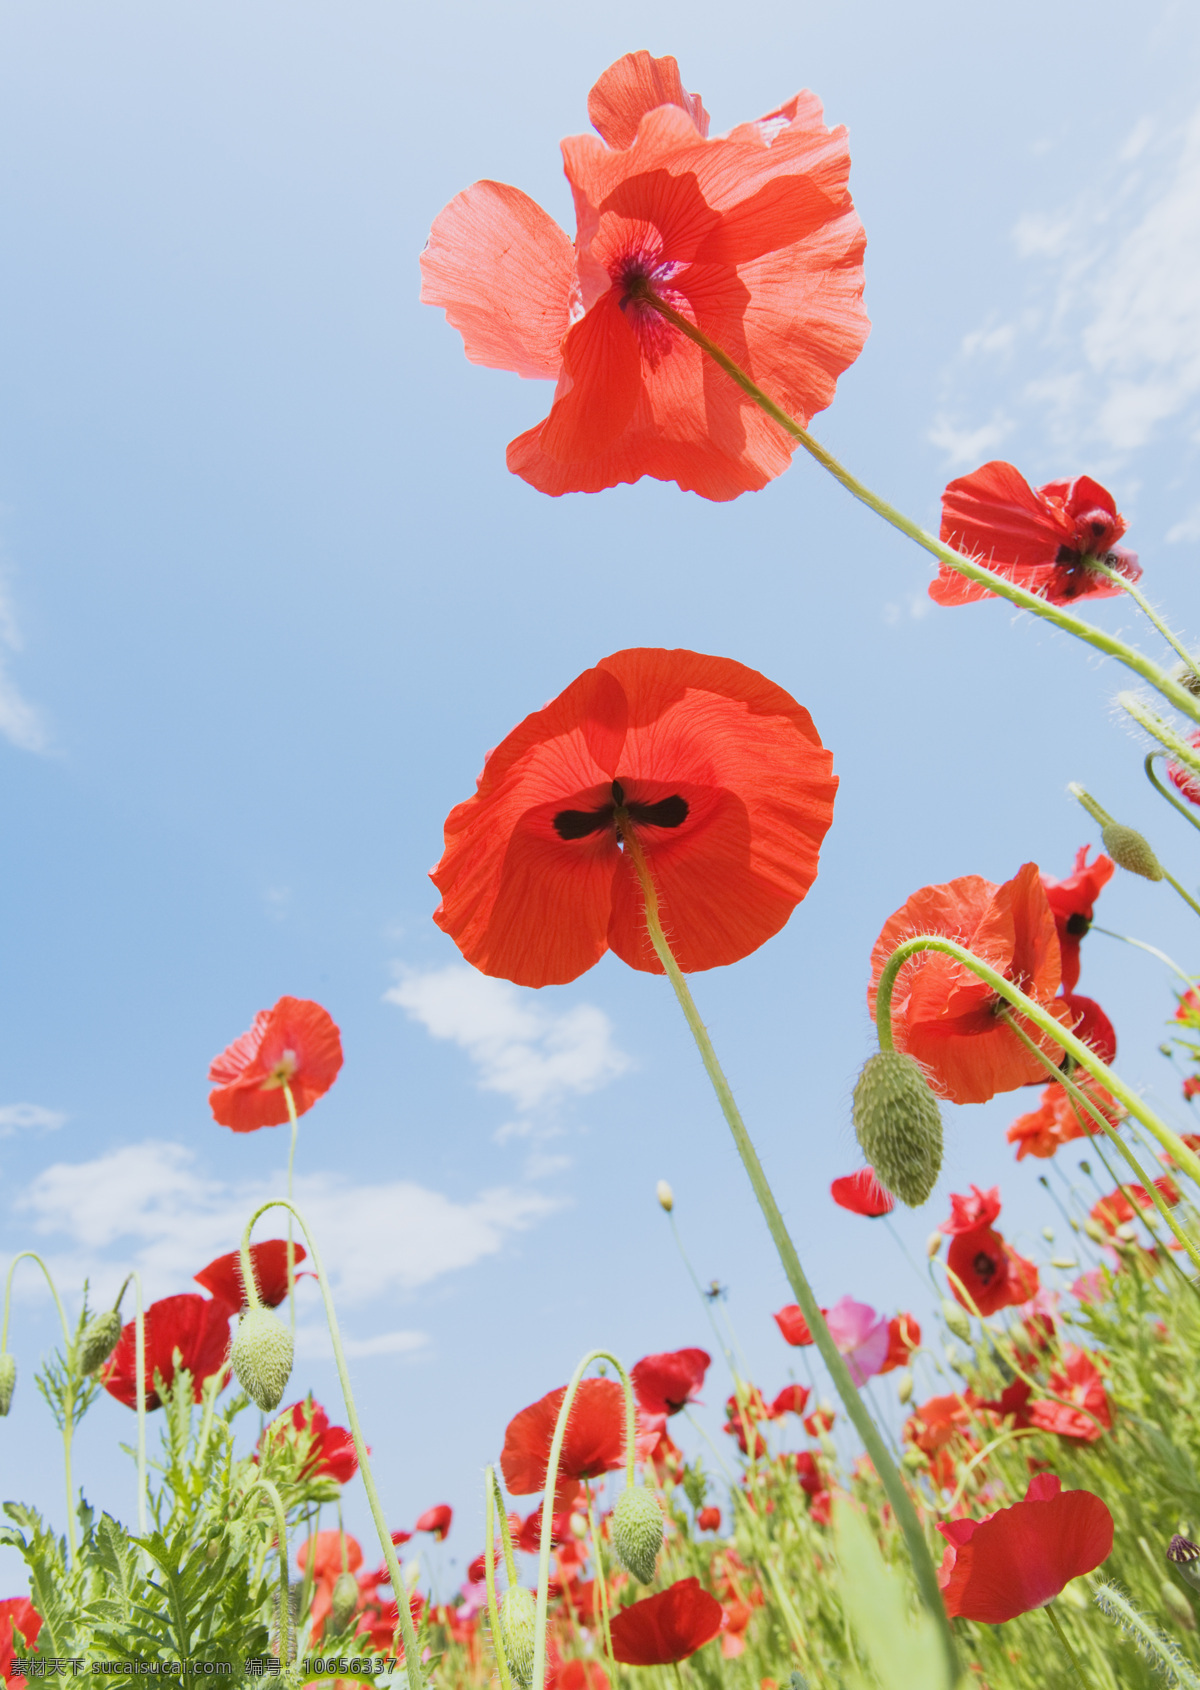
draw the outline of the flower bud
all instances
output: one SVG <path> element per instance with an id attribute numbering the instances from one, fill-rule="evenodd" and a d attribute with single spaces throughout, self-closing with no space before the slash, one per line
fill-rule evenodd
<path id="1" fill-rule="evenodd" d="M 333 1588 L 331 1602 L 331 1616 L 336 1630 L 340 1632 L 345 1628 L 355 1612 L 359 1597 L 359 1586 L 353 1574 L 344 1570 L 336 1579 Z"/>
<path id="2" fill-rule="evenodd" d="M 623 1490 L 613 1510 L 611 1521 L 612 1542 L 618 1558 L 629 1573 L 643 1584 L 649 1584 L 654 1578 L 656 1560 L 663 1543 L 664 1531 L 663 1515 L 654 1497 L 644 1486 L 632 1485 Z"/>
<path id="3" fill-rule="evenodd" d="M 902 1458 L 902 1465 L 911 1471 L 916 1471 L 929 1465 L 928 1457 L 919 1449 L 913 1448 L 906 1451 Z"/>
<path id="4" fill-rule="evenodd" d="M 16 1385 L 17 1369 L 15 1357 L 9 1352 L 0 1353 L 0 1417 L 8 1415 Z"/>
<path id="5" fill-rule="evenodd" d="M 966 1312 L 958 1303 L 945 1298 L 942 1303 L 942 1312 L 945 1323 L 950 1332 L 964 1342 L 969 1342 L 971 1338 L 970 1322 Z"/>
<path id="6" fill-rule="evenodd" d="M 1164 872 L 1154 852 L 1142 835 L 1130 828 L 1112 821 L 1102 828 L 1101 838 L 1104 850 L 1118 866 L 1154 882 L 1164 879 Z"/>
<path id="7" fill-rule="evenodd" d="M 1083 1222 L 1083 1231 L 1090 1240 L 1099 1245 L 1107 1245 L 1110 1241 L 1109 1235 L 1106 1230 L 1093 1220 L 1089 1218 Z"/>
<path id="8" fill-rule="evenodd" d="M 586 1516 L 576 1510 L 569 1515 L 569 1528 L 573 1536 L 580 1541 L 588 1535 L 588 1522 Z"/>
<path id="9" fill-rule="evenodd" d="M 927 1242 L 926 1249 L 928 1259 L 933 1260 L 939 1255 L 945 1237 L 938 1229 L 929 1235 Z"/>
<path id="10" fill-rule="evenodd" d="M 1196 1588 L 1200 1588 L 1200 1547 L 1184 1536 L 1177 1534 L 1171 1539 L 1166 1552 L 1167 1558 L 1184 1578 Z"/>
<path id="11" fill-rule="evenodd" d="M 529 1690 L 532 1684 L 536 1628 L 536 1608 L 533 1593 L 521 1586 L 511 1586 L 504 1594 L 500 1607 L 500 1640 L 510 1672 L 522 1690 Z"/>
<path id="12" fill-rule="evenodd" d="M 907 1370 L 901 1373 L 897 1381 L 897 1392 L 900 1403 L 905 1406 L 912 1398 L 914 1389 L 913 1374 Z"/>
<path id="13" fill-rule="evenodd" d="M 671 1213 L 674 1205 L 673 1191 L 669 1183 L 664 1180 L 658 1180 L 656 1187 L 656 1194 L 659 1204 L 666 1213 Z"/>
<path id="14" fill-rule="evenodd" d="M 1197 1624 L 1194 1612 L 1191 1604 L 1180 1589 L 1169 1580 L 1164 1580 L 1161 1586 L 1162 1601 L 1175 1623 L 1190 1631 L 1196 1631 Z"/>
<path id="15" fill-rule="evenodd" d="M 95 1317 L 89 1322 L 80 1338 L 76 1357 L 80 1374 L 93 1374 L 110 1357 L 120 1338 L 122 1327 L 119 1313 L 115 1310 L 110 1310 Z"/>
<path id="16" fill-rule="evenodd" d="M 292 1371 L 294 1348 L 290 1333 L 270 1311 L 260 1306 L 242 1313 L 232 1347 L 232 1366 L 240 1385 L 255 1404 L 265 1412 L 273 1411 L 280 1403 Z"/>
<path id="17" fill-rule="evenodd" d="M 909 1207 L 923 1205 L 936 1181 L 942 1159 L 942 1125 L 937 1101 L 917 1061 L 897 1051 L 878 1051 L 865 1061 L 853 1094 L 853 1119 L 859 1144 L 882 1184 Z"/>

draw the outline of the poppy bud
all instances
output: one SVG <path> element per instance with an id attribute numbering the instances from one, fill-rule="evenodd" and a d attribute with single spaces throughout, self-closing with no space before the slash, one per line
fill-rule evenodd
<path id="1" fill-rule="evenodd" d="M 344 1630 L 356 1609 L 359 1596 L 359 1587 L 354 1575 L 348 1571 L 343 1571 L 336 1580 L 333 1587 L 331 1602 L 331 1615 L 335 1628 L 339 1631 Z"/>
<path id="2" fill-rule="evenodd" d="M 119 1313 L 114 1309 L 93 1317 L 84 1330 L 79 1342 L 76 1359 L 81 1374 L 92 1374 L 110 1357 L 120 1338 L 122 1327 Z"/>
<path id="3" fill-rule="evenodd" d="M 644 1486 L 632 1485 L 623 1490 L 613 1510 L 611 1521 L 612 1541 L 619 1560 L 629 1573 L 643 1584 L 649 1584 L 654 1578 L 656 1560 L 663 1543 L 664 1531 L 663 1515 L 654 1497 Z"/>
<path id="4" fill-rule="evenodd" d="M 17 1369 L 15 1358 L 10 1352 L 0 1353 L 0 1416 L 8 1416 L 16 1383 Z"/>
<path id="5" fill-rule="evenodd" d="M 293 1341 L 289 1332 L 271 1312 L 261 1306 L 242 1313 L 232 1347 L 232 1363 L 234 1372 L 245 1393 L 265 1412 L 273 1411 L 281 1400 L 291 1374 L 294 1357 Z"/>
<path id="6" fill-rule="evenodd" d="M 1170 1613 L 1174 1621 L 1185 1629 L 1195 1631 L 1197 1627 L 1195 1615 L 1191 1604 L 1179 1588 L 1168 1580 L 1162 1583 L 1161 1594 L 1164 1605 Z"/>
<path id="7" fill-rule="evenodd" d="M 908 1371 L 903 1371 L 897 1382 L 897 1392 L 900 1403 L 905 1406 L 911 1399 L 914 1389 L 913 1375 Z"/>
<path id="8" fill-rule="evenodd" d="M 588 1535 L 588 1522 L 586 1516 L 574 1510 L 569 1517 L 569 1527 L 573 1536 L 581 1541 Z"/>
<path id="9" fill-rule="evenodd" d="M 971 1338 L 971 1329 L 969 1319 L 965 1310 L 955 1302 L 945 1298 L 942 1303 L 942 1311 L 945 1324 L 951 1333 L 965 1342 L 969 1342 Z"/>
<path id="10" fill-rule="evenodd" d="M 905 1452 L 902 1458 L 902 1465 L 911 1471 L 916 1471 L 929 1465 L 928 1457 L 920 1449 L 912 1448 Z"/>
<path id="11" fill-rule="evenodd" d="M 941 1231 L 934 1231 L 928 1238 L 926 1247 L 928 1259 L 932 1260 L 938 1256 L 944 1240 Z"/>
<path id="12" fill-rule="evenodd" d="M 532 1683 L 536 1629 L 536 1609 L 533 1593 L 521 1586 L 511 1586 L 505 1593 L 500 1606 L 500 1626 L 501 1642 L 510 1672 L 522 1690 L 529 1690 Z"/>
<path id="13" fill-rule="evenodd" d="M 1176 1534 L 1171 1540 L 1166 1552 L 1167 1558 L 1184 1578 L 1196 1588 L 1200 1588 L 1200 1547 L 1182 1535 Z"/>
<path id="14" fill-rule="evenodd" d="M 881 1183 L 908 1206 L 916 1207 L 924 1203 L 934 1186 L 942 1161 L 942 1126 L 938 1104 L 919 1064 L 912 1057 L 896 1051 L 878 1051 L 868 1058 L 861 1071 L 853 1094 L 853 1119 L 859 1144 Z"/>
<path id="15" fill-rule="evenodd" d="M 664 1180 L 658 1180 L 656 1187 L 656 1193 L 658 1201 L 663 1210 L 668 1214 L 672 1212 L 674 1204 L 673 1192 L 671 1186 Z"/>
<path id="16" fill-rule="evenodd" d="M 1089 1218 L 1083 1224 L 1083 1230 L 1087 1237 L 1093 1242 L 1100 1245 L 1106 1245 L 1109 1241 L 1109 1235 L 1098 1223 Z"/>
<path id="17" fill-rule="evenodd" d="M 1102 828 L 1102 842 L 1104 850 L 1118 866 L 1154 882 L 1161 881 L 1165 875 L 1153 850 L 1141 834 L 1130 828 L 1115 822 L 1111 822 Z"/>

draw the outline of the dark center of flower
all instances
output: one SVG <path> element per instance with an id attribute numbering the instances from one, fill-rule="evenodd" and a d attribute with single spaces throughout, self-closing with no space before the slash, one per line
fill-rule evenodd
<path id="1" fill-rule="evenodd" d="M 974 1257 L 972 1263 L 973 1270 L 980 1281 L 986 1286 L 997 1273 L 999 1264 L 996 1259 L 981 1249 Z"/>
<path id="2" fill-rule="evenodd" d="M 1082 937 L 1088 932 L 1091 924 L 1090 918 L 1079 912 L 1073 912 L 1066 921 L 1065 928 L 1067 934 L 1076 937 Z"/>
<path id="3" fill-rule="evenodd" d="M 619 779 L 611 783 L 612 802 L 592 810 L 562 810 L 553 817 L 553 826 L 563 841 L 577 840 L 612 829 L 620 836 L 620 822 L 625 819 L 643 825 L 672 828 L 681 826 L 689 814 L 689 806 L 682 796 L 675 794 L 653 803 L 627 802 L 624 789 Z"/>

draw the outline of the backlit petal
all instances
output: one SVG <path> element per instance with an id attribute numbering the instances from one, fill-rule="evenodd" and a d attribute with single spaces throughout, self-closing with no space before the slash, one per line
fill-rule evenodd
<path id="1" fill-rule="evenodd" d="M 673 105 L 685 111 L 701 137 L 708 134 L 709 117 L 699 96 L 684 91 L 676 59 L 669 55 L 656 59 L 645 50 L 625 55 L 609 67 L 596 82 L 588 96 L 588 118 L 610 148 L 628 149 L 637 137 L 639 124 L 643 116 L 660 106 Z"/>

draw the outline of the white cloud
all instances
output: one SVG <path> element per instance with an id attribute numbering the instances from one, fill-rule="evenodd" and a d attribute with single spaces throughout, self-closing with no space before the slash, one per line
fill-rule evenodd
<path id="1" fill-rule="evenodd" d="M 0 735 L 19 749 L 39 753 L 48 749 L 48 734 L 39 712 L 24 697 L 7 671 L 7 659 L 0 650 Z M 11 602 L 4 588 L 0 584 L 0 646 L 13 653 L 21 648 L 21 640 Z"/>
<path id="2" fill-rule="evenodd" d="M 398 984 L 385 993 L 386 1000 L 399 1006 L 434 1037 L 455 1042 L 478 1069 L 480 1088 L 507 1095 L 522 1111 L 552 1105 L 568 1094 L 585 1095 L 611 1082 L 630 1067 L 629 1058 L 615 1046 L 611 1021 L 599 1008 L 585 1003 L 555 1012 L 536 993 L 481 974 L 465 965 L 451 965 L 424 973 L 405 969 Z"/>
<path id="3" fill-rule="evenodd" d="M 254 1208 L 278 1192 L 273 1185 L 215 1179 L 200 1172 L 193 1152 L 178 1144 L 152 1139 L 85 1162 L 55 1164 L 38 1175 L 14 1200 L 14 1210 L 29 1217 L 33 1232 L 48 1241 L 65 1283 L 79 1283 L 88 1275 L 101 1293 L 136 1265 L 151 1298 L 189 1287 L 193 1273 L 238 1243 L 242 1226 Z M 382 1181 L 359 1186 L 336 1172 L 317 1172 L 296 1178 L 296 1203 L 312 1227 L 339 1304 L 351 1307 L 414 1289 L 499 1252 L 512 1234 L 526 1229 L 560 1206 L 538 1192 L 504 1187 L 485 1191 L 461 1203 L 409 1181 Z M 270 1211 L 256 1227 L 256 1237 L 282 1236 L 287 1221 L 284 1210 Z M 315 1290 L 311 1281 L 303 1281 L 306 1296 Z"/>
<path id="4" fill-rule="evenodd" d="M 349 1359 L 366 1359 L 383 1355 L 410 1354 L 425 1347 L 429 1343 L 428 1335 L 420 1331 L 398 1330 L 379 1334 L 365 1338 L 355 1338 L 342 1331 L 343 1350 Z M 296 1352 L 300 1359 L 333 1359 L 333 1349 L 327 1324 L 298 1326 L 296 1334 Z"/>
<path id="5" fill-rule="evenodd" d="M 67 1119 L 65 1113 L 29 1103 L 16 1103 L 0 1106 L 0 1138 L 12 1136 L 19 1131 L 27 1129 L 50 1131 L 60 1128 Z"/>
<path id="6" fill-rule="evenodd" d="M 1179 522 L 1170 528 L 1165 537 L 1168 543 L 1200 541 L 1200 505 L 1197 505 Z"/>
<path id="7" fill-rule="evenodd" d="M 989 423 L 973 429 L 956 426 L 945 417 L 939 417 L 929 432 L 929 440 L 944 452 L 950 464 L 956 466 L 977 465 L 988 458 L 1012 430 L 1013 423 L 1005 417 L 996 417 Z"/>

